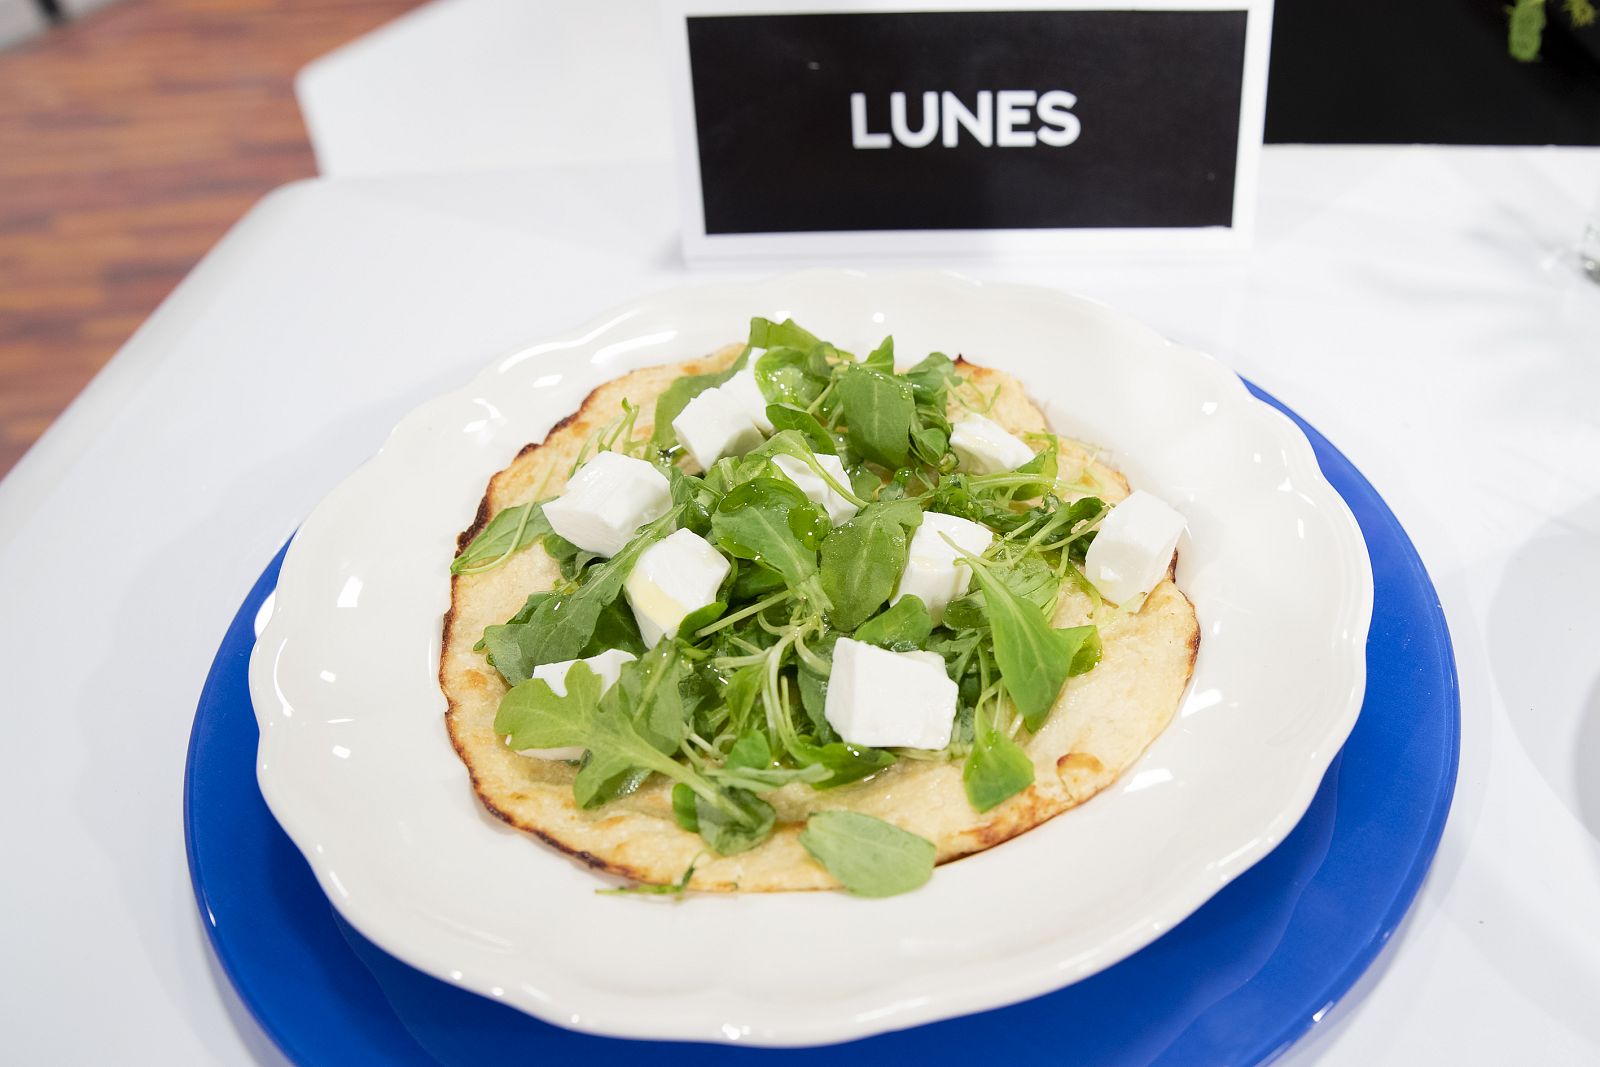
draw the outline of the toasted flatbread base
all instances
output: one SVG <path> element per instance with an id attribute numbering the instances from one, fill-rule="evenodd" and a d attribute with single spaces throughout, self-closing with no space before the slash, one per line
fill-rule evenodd
<path id="1" fill-rule="evenodd" d="M 481 802 L 500 818 L 596 868 L 642 882 L 671 884 L 698 858 L 690 888 L 717 891 L 772 891 L 834 888 L 838 884 L 797 842 L 809 812 L 842 808 L 881 818 L 934 842 L 940 864 L 992 847 L 1090 798 L 1113 782 L 1169 723 L 1192 673 L 1200 636 L 1193 606 L 1168 577 L 1138 610 L 1102 623 L 1103 659 L 1095 669 L 1069 681 L 1044 727 L 1022 744 L 1036 766 L 1033 786 L 984 814 L 971 810 L 961 780 L 962 764 L 904 760 L 867 780 L 823 793 L 796 784 L 767 795 L 777 810 L 780 826 L 769 841 L 751 851 L 727 857 L 711 856 L 700 836 L 681 830 L 673 820 L 668 782 L 656 775 L 635 793 L 588 812 L 575 805 L 572 765 L 516 755 L 492 729 L 505 683 L 474 646 L 488 625 L 504 622 L 532 592 L 552 587 L 559 573 L 544 549 L 536 545 L 489 572 L 453 578 L 451 611 L 445 616 L 440 681 L 449 704 L 445 722 Z M 724 368 L 742 348 L 734 344 L 700 360 L 632 372 L 594 389 L 579 411 L 553 428 L 542 444 L 526 446 L 509 466 L 491 479 L 474 524 L 460 536 L 463 547 L 500 509 L 557 494 L 587 439 L 615 418 L 625 397 L 649 416 L 659 395 L 675 377 Z M 988 415 L 1015 433 L 1048 431 L 1043 415 L 1011 376 L 962 361 L 964 398 L 994 398 Z M 1061 478 L 1077 482 L 1113 504 L 1129 493 L 1126 481 L 1084 445 L 1060 438 Z M 1082 592 L 1067 590 L 1059 601 L 1054 623 L 1066 627 L 1088 621 L 1091 601 Z M 964 409 L 953 395 L 952 418 Z"/>

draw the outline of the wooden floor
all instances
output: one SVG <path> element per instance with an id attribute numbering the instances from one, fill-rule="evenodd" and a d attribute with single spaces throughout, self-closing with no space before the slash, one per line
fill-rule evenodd
<path id="1" fill-rule="evenodd" d="M 6 471 L 202 255 L 262 194 L 316 170 L 292 91 L 292 76 L 303 64 L 417 5 L 418 0 L 126 0 L 0 54 L 0 476 Z"/>

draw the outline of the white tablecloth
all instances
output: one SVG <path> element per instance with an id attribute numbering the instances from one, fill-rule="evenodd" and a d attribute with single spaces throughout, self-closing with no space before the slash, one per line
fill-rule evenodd
<path id="1" fill-rule="evenodd" d="M 677 260 L 670 175 L 663 165 L 609 164 L 512 174 L 317 180 L 284 188 L 255 208 L 148 322 L 0 486 L 0 672 L 7 682 L 0 741 L 9 859 L 0 886 L 0 1032 L 15 1063 L 245 1063 L 277 1056 L 239 1006 L 211 957 L 188 884 L 179 811 L 185 747 L 199 688 L 226 625 L 262 566 L 322 494 L 375 450 L 399 415 L 507 350 L 642 292 L 696 280 Z M 1569 253 L 1600 179 L 1600 152 L 1586 150 L 1273 148 L 1266 153 L 1258 244 L 1241 255 L 1147 255 L 951 265 L 980 277 L 1048 284 L 1085 293 L 1132 312 L 1182 342 L 1215 352 L 1318 425 L 1370 478 L 1414 537 L 1446 604 L 1461 672 L 1463 743 L 1458 793 L 1436 864 L 1408 921 L 1369 975 L 1284 1061 L 1358 1065 L 1600 1063 L 1600 615 L 1591 608 L 1600 584 L 1600 288 L 1578 275 Z"/>

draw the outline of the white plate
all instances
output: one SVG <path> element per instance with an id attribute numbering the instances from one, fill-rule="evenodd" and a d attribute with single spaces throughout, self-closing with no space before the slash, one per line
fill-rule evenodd
<path id="1" fill-rule="evenodd" d="M 793 1045 L 840 1041 L 1014 1002 L 1073 982 L 1126 957 L 1174 925 L 1276 845 L 1297 822 L 1358 714 L 1373 585 L 1363 539 L 1342 500 L 1321 476 L 1307 441 L 1286 418 L 1254 399 L 1228 369 L 1098 305 L 1047 290 L 979 284 L 951 275 L 814 271 L 748 284 L 687 289 L 635 301 L 585 328 L 505 357 L 466 387 L 420 407 L 400 423 L 381 452 L 334 491 L 307 519 L 289 551 L 251 666 L 251 690 L 261 729 L 258 776 L 266 800 L 342 914 L 376 944 L 420 969 L 564 1026 L 619 1036 Z M 866 351 L 888 332 L 906 359 L 939 349 L 1018 374 L 1059 431 L 1104 445 L 1131 481 L 1177 505 L 1189 519 L 1177 579 L 1197 605 L 1203 638 L 1193 681 L 1178 718 L 1111 790 L 1018 839 L 945 868 L 915 894 L 873 902 L 833 893 L 692 897 L 680 903 L 595 895 L 597 876 L 484 813 L 447 738 L 436 674 L 454 536 L 471 522 L 488 477 L 577 406 L 592 387 L 629 369 L 696 356 L 743 335 L 750 315 L 795 319 L 844 347 Z"/>

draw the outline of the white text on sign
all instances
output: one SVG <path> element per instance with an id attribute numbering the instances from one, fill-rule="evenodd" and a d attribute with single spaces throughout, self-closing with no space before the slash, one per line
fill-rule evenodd
<path id="1" fill-rule="evenodd" d="M 867 94 L 859 92 L 850 94 L 852 147 L 856 149 L 889 149 L 895 142 L 907 148 L 923 148 L 939 139 L 945 148 L 957 147 L 963 131 L 983 147 L 1024 148 L 1042 144 L 1059 148 L 1073 144 L 1081 133 L 1081 122 L 1072 112 L 1078 97 L 1064 90 L 1051 90 L 1041 94 L 1031 90 L 984 90 L 977 93 L 974 107 L 970 108 L 954 92 L 923 91 L 920 124 L 913 130 L 908 115 L 906 92 L 892 92 L 889 97 L 890 133 L 868 129 Z M 1036 110 L 1039 128 L 1031 128 Z"/>

